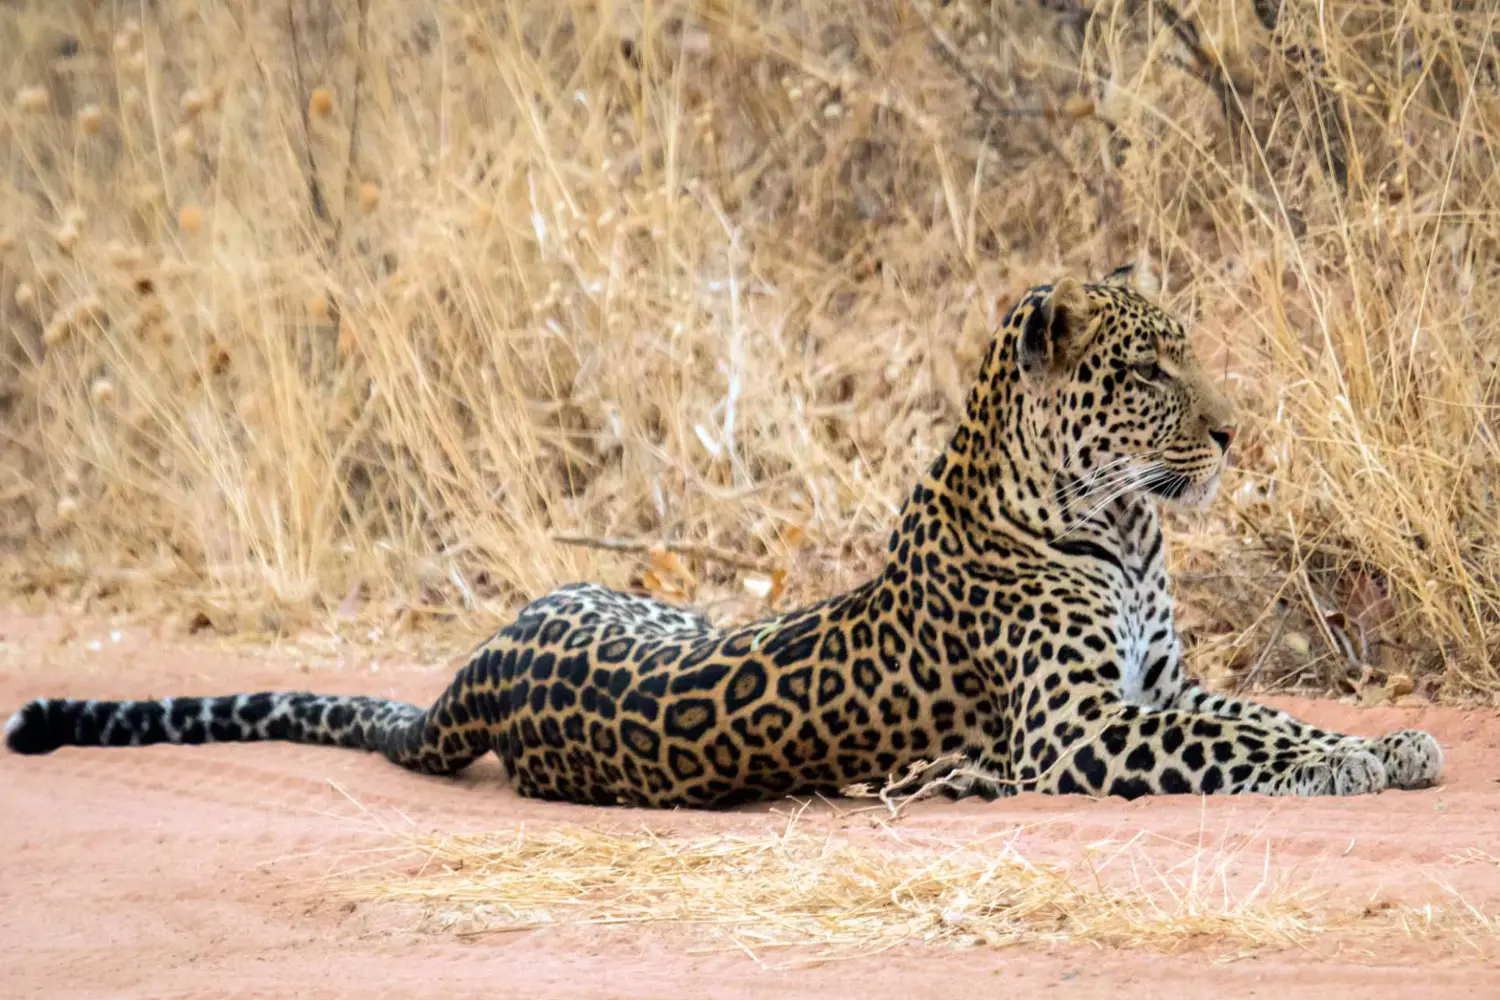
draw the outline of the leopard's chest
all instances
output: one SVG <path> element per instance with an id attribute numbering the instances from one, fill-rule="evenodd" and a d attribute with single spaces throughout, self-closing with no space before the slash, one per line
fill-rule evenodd
<path id="1" fill-rule="evenodd" d="M 1118 641 L 1117 653 L 1119 660 L 1121 697 L 1134 704 L 1143 702 L 1156 630 L 1156 596 L 1149 588 L 1137 584 L 1124 587 L 1120 594 L 1115 624 Z"/>
<path id="2" fill-rule="evenodd" d="M 1164 657 L 1170 660 L 1177 641 L 1173 621 L 1173 609 L 1162 554 L 1162 535 L 1153 511 L 1152 516 L 1139 519 L 1122 528 L 1120 539 L 1120 564 L 1116 579 L 1114 616 L 1120 676 L 1119 689 L 1123 699 L 1134 704 L 1153 704 L 1157 701 L 1156 690 L 1163 681 Z"/>

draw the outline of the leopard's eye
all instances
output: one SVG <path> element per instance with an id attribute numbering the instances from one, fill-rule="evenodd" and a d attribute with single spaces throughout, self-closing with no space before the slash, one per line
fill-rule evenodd
<path id="1" fill-rule="evenodd" d="M 1131 370 L 1133 374 L 1147 382 L 1160 382 L 1165 380 L 1166 374 L 1156 361 L 1143 361 L 1132 365 Z"/>

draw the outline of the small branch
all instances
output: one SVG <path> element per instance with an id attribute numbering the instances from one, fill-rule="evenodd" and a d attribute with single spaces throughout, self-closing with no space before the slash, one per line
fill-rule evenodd
<path id="1" fill-rule="evenodd" d="M 1091 743 L 1108 724 L 1101 721 L 1077 737 L 1063 751 L 1053 763 L 1033 778 L 1021 780 L 999 778 L 980 770 L 962 766 L 969 761 L 961 750 L 930 760 L 918 759 L 908 764 L 904 776 L 889 775 L 881 788 L 876 789 L 867 781 L 844 786 L 840 791 L 843 796 L 851 798 L 876 798 L 886 807 L 891 820 L 897 819 L 912 804 L 931 797 L 944 789 L 958 786 L 961 781 L 971 778 L 975 785 L 1020 790 L 1035 788 L 1086 744 Z"/>
<path id="2" fill-rule="evenodd" d="M 1249 691 L 1273 652 L 1288 622 L 1290 615 L 1290 608 L 1283 604 L 1280 614 L 1275 622 L 1270 635 L 1259 657 L 1248 673 L 1238 681 L 1235 687 L 1236 694 Z"/>
<path id="3" fill-rule="evenodd" d="M 368 0 L 358 0 L 358 25 L 351 112 L 344 184 L 344 211 L 335 227 L 335 244 L 341 246 L 344 224 L 351 212 L 351 194 L 356 201 L 359 195 L 355 188 L 359 143 L 359 129 L 361 110 L 361 96 L 364 74 L 364 64 L 367 50 Z"/>
<path id="4" fill-rule="evenodd" d="M 292 48 L 294 81 L 300 106 L 300 113 L 304 136 L 305 152 L 308 170 L 308 187 L 313 210 L 319 220 L 326 223 L 329 219 L 326 204 L 318 178 L 318 170 L 314 152 L 311 131 L 309 100 L 302 69 L 300 39 L 292 0 L 287 0 L 286 13 Z"/>
<path id="5" fill-rule="evenodd" d="M 741 569 L 765 573 L 771 573 L 774 568 L 771 564 L 716 547 L 699 544 L 561 534 L 552 536 L 553 541 L 562 544 L 615 552 L 643 554 L 655 549 L 661 549 L 678 555 L 715 562 Z"/>

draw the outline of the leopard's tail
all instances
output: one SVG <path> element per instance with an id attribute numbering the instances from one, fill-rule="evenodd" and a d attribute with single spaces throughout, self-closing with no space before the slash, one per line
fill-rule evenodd
<path id="1" fill-rule="evenodd" d="M 31 755 L 48 753 L 65 746 L 114 747 L 274 740 L 362 749 L 379 753 L 401 766 L 428 773 L 449 773 L 462 769 L 491 748 L 491 728 L 473 710 L 481 700 L 468 690 L 472 672 L 465 667 L 448 691 L 428 710 L 403 702 L 369 697 L 324 695 L 301 692 L 269 692 L 211 697 L 183 697 L 135 701 L 40 699 L 29 702 L 13 715 L 5 729 L 5 743 L 12 752 Z"/>

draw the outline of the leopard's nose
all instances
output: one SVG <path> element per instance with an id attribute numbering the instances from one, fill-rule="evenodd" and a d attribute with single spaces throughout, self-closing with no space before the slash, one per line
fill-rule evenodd
<path id="1" fill-rule="evenodd" d="M 1208 431 L 1210 436 L 1220 448 L 1226 454 L 1237 434 L 1237 427 L 1231 426 L 1228 426 L 1215 430 Z"/>

